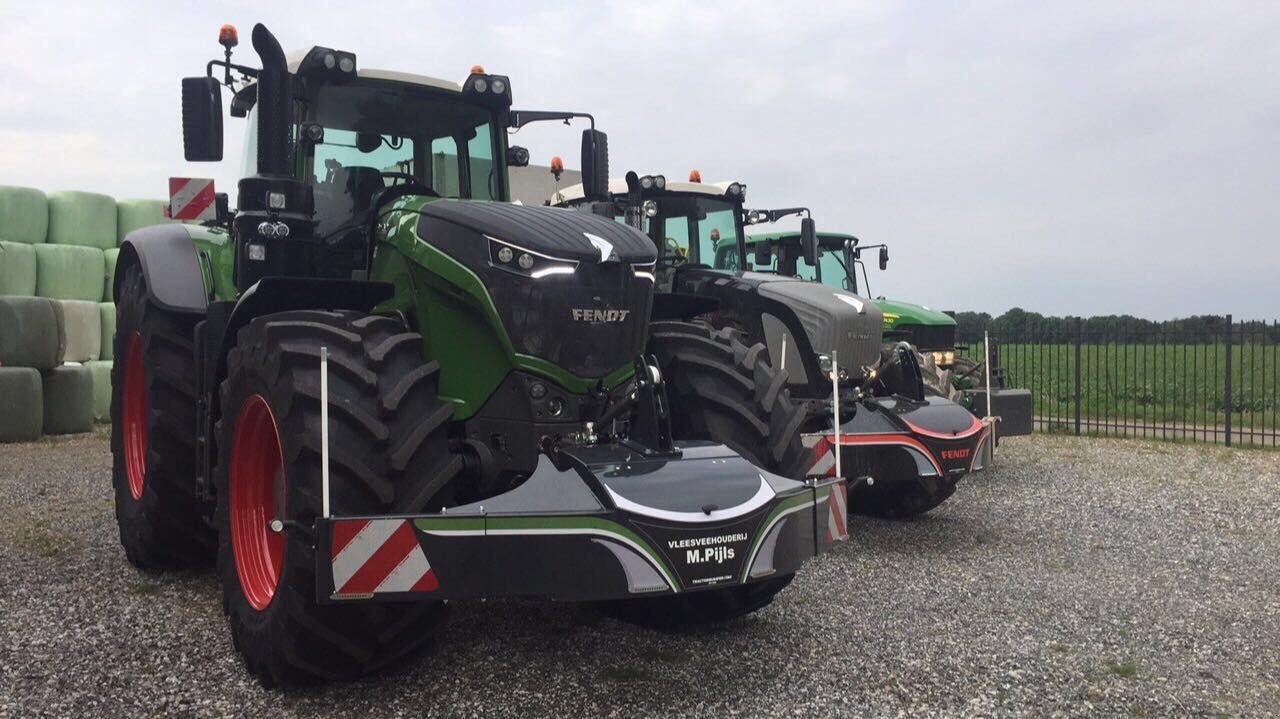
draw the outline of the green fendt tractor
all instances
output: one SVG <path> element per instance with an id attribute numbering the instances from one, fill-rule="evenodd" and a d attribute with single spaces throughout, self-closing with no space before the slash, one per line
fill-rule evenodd
<path id="1" fill-rule="evenodd" d="M 231 63 L 234 28 L 223 28 L 226 57 L 181 84 L 186 159 L 213 162 L 222 158 L 222 85 L 232 87 L 231 115 L 247 118 L 248 170 L 238 184 L 237 210 L 203 225 L 164 225 L 131 233 L 122 245 L 114 289 L 119 314 L 113 394 L 113 480 L 121 542 L 131 563 L 150 571 L 216 563 L 233 640 L 249 670 L 268 686 L 356 676 L 405 656 L 430 638 L 445 600 L 488 596 L 597 601 L 624 618 L 648 624 L 696 624 L 735 617 L 767 605 L 806 559 L 845 534 L 845 483 L 833 477 L 799 481 L 769 472 L 770 458 L 673 433 L 667 390 L 680 371 L 649 355 L 655 250 L 647 237 L 627 226 L 582 213 L 508 203 L 508 166 L 527 161 L 527 152 L 507 145 L 507 130 L 541 119 L 567 120 L 577 113 L 512 111 L 510 80 L 475 67 L 464 84 L 358 67 L 353 53 L 318 47 L 288 59 L 271 33 L 259 24 L 252 33 L 260 69 Z M 607 139 L 593 124 L 583 135 L 584 176 L 592 196 L 605 196 Z M 774 375 L 767 365 L 741 359 L 723 372 L 750 371 L 767 383 Z"/>
<path id="2" fill-rule="evenodd" d="M 809 212 L 804 207 L 752 212 L 744 209 L 746 186 L 740 183 L 671 182 L 659 174 L 611 181 L 609 202 L 590 199 L 580 185 L 563 189 L 552 202 L 610 216 L 644 230 L 658 250 L 656 306 L 686 322 L 681 332 L 655 332 L 649 351 L 682 368 L 671 403 L 677 419 L 686 407 L 721 406 L 725 382 L 715 370 L 702 370 L 701 361 L 719 351 L 732 356 L 736 345 L 762 345 L 765 363 L 785 375 L 789 401 L 801 405 L 800 413 L 768 402 L 775 394 L 760 386 L 753 431 L 725 421 L 716 425 L 682 424 L 684 433 L 734 445 L 756 433 L 765 437 L 779 455 L 798 459 L 778 466 L 793 476 L 824 472 L 854 478 L 849 510 L 891 518 L 911 517 L 931 510 L 952 495 L 960 478 L 984 468 L 991 431 L 971 414 L 947 398 L 926 394 L 916 351 L 903 341 L 884 341 L 884 321 L 880 309 L 865 297 L 780 273 L 751 271 L 747 256 L 745 226 Z M 810 217 L 801 221 L 816 258 L 816 230 Z M 840 422 L 834 425 L 829 407 L 834 394 L 839 396 Z M 797 438 L 808 454 L 793 453 Z"/>
<path id="3" fill-rule="evenodd" d="M 1029 435 L 1032 430 L 1032 398 L 1029 390 L 1007 388 L 1005 374 L 998 362 L 998 346 L 993 346 L 990 377 L 986 373 L 985 347 L 979 344 L 971 354 L 956 353 L 956 322 L 950 315 L 921 305 L 881 297 L 871 299 L 884 313 L 886 339 L 907 341 L 917 349 L 927 389 L 957 402 L 981 418 L 988 414 L 988 383 L 990 388 L 990 414 L 1000 418 L 998 437 Z M 887 244 L 863 246 L 858 238 L 850 234 L 818 232 L 818 262 L 814 266 L 803 260 L 801 233 L 793 231 L 746 235 L 747 261 L 754 271 L 771 272 L 817 282 L 867 296 L 872 295 L 862 253 L 876 249 L 878 264 L 882 271 L 887 268 L 889 256 Z M 857 274 L 860 266 L 863 279 L 860 285 Z"/>

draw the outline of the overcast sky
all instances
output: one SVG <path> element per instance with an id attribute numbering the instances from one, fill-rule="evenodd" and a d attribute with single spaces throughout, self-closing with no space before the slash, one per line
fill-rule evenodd
<path id="1" fill-rule="evenodd" d="M 1048 314 L 1128 313 L 1155 318 L 1232 312 L 1239 318 L 1280 318 L 1280 5 L 1274 2 L 868 3 L 675 2 L 496 4 L 484 2 L 65 3 L 0 0 L 0 183 L 101 191 L 121 197 L 164 197 L 167 176 L 212 176 L 231 196 L 239 169 L 241 122 L 228 118 L 227 161 L 217 166 L 182 162 L 178 81 L 221 53 L 215 37 L 220 23 L 235 23 L 244 40 L 236 59 L 257 65 L 247 39 L 254 21 L 264 21 L 289 49 L 319 44 L 354 51 L 360 64 L 462 80 L 473 63 L 510 76 L 517 108 L 589 110 L 609 135 L 614 175 L 629 169 L 681 177 L 696 166 L 706 180 L 745 181 L 751 206 L 809 205 L 819 227 L 891 244 L 890 270 L 871 274 L 873 291 L 940 307 L 1000 312 L 1014 305 Z M 568 128 L 543 125 L 518 134 L 539 163 L 558 153 L 576 167 L 578 133 Z"/>

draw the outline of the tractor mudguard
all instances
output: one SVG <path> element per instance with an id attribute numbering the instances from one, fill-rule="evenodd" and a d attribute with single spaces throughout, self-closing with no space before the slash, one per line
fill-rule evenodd
<path id="1" fill-rule="evenodd" d="M 226 374 L 226 359 L 240 329 L 247 325 L 253 318 L 263 314 L 301 310 L 353 310 L 367 313 L 375 306 L 390 299 L 394 294 L 394 286 L 389 283 L 360 280 L 273 276 L 262 278 L 242 293 L 227 317 L 225 327 L 221 328 L 216 370 L 208 387 L 215 387 Z"/>
<path id="2" fill-rule="evenodd" d="M 531 478 L 515 489 L 484 501 L 433 514 L 406 516 L 333 517 L 317 519 L 317 596 L 326 601 L 531 597 L 563 601 L 598 601 L 722 589 L 791 573 L 826 546 L 846 537 L 847 488 L 843 479 L 791 480 L 764 472 L 722 445 L 687 441 L 671 455 L 647 455 L 617 443 L 559 450 L 556 460 L 544 454 Z"/>
<path id="3" fill-rule="evenodd" d="M 162 309 L 178 312 L 204 314 L 208 303 L 208 298 L 204 273 L 190 234 L 183 225 L 167 224 L 147 227 L 128 233 L 121 244 L 112 291 L 113 299 L 118 299 L 124 269 L 131 262 L 137 262 L 141 268 L 150 299 Z"/>
<path id="4" fill-rule="evenodd" d="M 983 470 L 986 466 L 990 429 L 965 408 L 950 400 L 930 395 L 920 402 L 894 397 L 869 398 L 860 403 L 853 418 L 841 423 L 839 441 L 844 453 L 841 458 L 843 467 L 858 466 L 852 454 L 860 448 L 894 447 L 906 452 L 915 462 L 918 477 L 946 477 L 959 476 Z M 815 463 L 810 475 L 833 475 L 835 471 L 834 434 L 829 431 L 804 435 L 805 445 L 814 447 Z M 877 481 L 902 477 L 874 477 Z"/>

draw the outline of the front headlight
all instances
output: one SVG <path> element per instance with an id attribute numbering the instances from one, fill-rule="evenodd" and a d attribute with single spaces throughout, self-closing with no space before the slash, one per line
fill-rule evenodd
<path id="1" fill-rule="evenodd" d="M 502 242 L 486 235 L 489 242 L 489 251 L 490 265 L 495 268 L 534 279 L 539 279 L 550 276 L 574 273 L 578 264 L 575 260 L 556 258 Z"/>

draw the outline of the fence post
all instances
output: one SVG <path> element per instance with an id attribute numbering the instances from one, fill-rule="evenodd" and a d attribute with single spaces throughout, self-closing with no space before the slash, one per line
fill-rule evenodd
<path id="1" fill-rule="evenodd" d="M 1074 429 L 1076 437 L 1081 434 L 1081 400 L 1082 396 L 1081 383 L 1082 335 L 1082 319 L 1078 316 L 1075 320 L 1074 372 Z"/>
<path id="2" fill-rule="evenodd" d="M 1233 338 L 1232 334 L 1233 324 L 1232 314 L 1227 314 L 1226 318 L 1225 341 L 1226 345 L 1225 350 L 1225 393 L 1224 397 L 1225 417 L 1225 446 L 1231 447 L 1232 441 L 1232 423 L 1233 401 L 1232 388 L 1233 370 L 1232 366 L 1233 356 Z"/>

